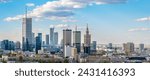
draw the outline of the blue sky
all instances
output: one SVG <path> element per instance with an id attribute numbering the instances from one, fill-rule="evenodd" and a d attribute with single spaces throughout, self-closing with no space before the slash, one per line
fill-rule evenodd
<path id="1" fill-rule="evenodd" d="M 150 12 L 150 4 L 149 6 L 150 0 L 61 0 L 9 0 L 0 0 L 0 15 L 1 13 L 0 20 L 0 40 L 7 39 L 13 40 L 16 41 L 21 41 L 21 18 L 25 12 L 25 6 L 28 6 L 28 15 L 29 17 L 33 17 L 33 32 L 38 33 L 38 32 L 42 32 L 44 38 L 45 34 L 49 34 L 49 28 L 53 26 L 56 26 L 55 30 L 59 32 L 60 33 L 59 37 L 62 38 L 62 29 L 67 27 L 68 25 L 72 30 L 76 24 L 82 32 L 83 35 L 85 32 L 86 25 L 88 22 L 90 30 L 90 31 L 92 35 L 92 40 L 95 40 L 99 42 L 97 43 L 107 43 L 111 42 L 116 44 L 121 43 L 127 42 L 142 43 L 150 44 Z"/>

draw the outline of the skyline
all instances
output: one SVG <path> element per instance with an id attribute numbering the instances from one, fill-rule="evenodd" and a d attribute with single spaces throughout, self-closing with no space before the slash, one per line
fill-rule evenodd
<path id="1" fill-rule="evenodd" d="M 0 40 L 7 39 L 15 41 L 21 41 L 21 37 L 22 33 L 21 32 L 22 28 L 21 27 L 21 23 L 22 21 L 20 20 L 25 12 L 25 5 L 28 6 L 28 16 L 34 17 L 33 18 L 33 32 L 37 33 L 41 33 L 40 32 L 44 34 L 43 38 L 45 41 L 45 35 L 49 33 L 49 28 L 55 26 L 55 30 L 59 32 L 59 34 L 62 33 L 62 29 L 66 28 L 69 24 L 74 31 L 76 24 L 82 32 L 82 42 L 84 33 L 85 35 L 86 23 L 90 24 L 89 25 L 89 29 L 92 36 L 92 40 L 96 40 L 99 44 L 104 43 L 123 43 L 128 42 L 141 43 L 150 44 L 150 36 L 149 38 L 150 26 L 149 28 L 150 23 L 148 21 L 150 20 L 149 15 L 150 10 L 149 12 L 148 10 L 150 7 L 148 3 L 150 2 L 150 1 L 144 0 L 113 0 L 115 1 L 107 0 L 92 0 L 94 1 L 86 0 L 43 0 L 39 2 L 40 1 L 34 0 L 20 0 L 22 1 L 14 0 L 0 0 L 0 8 L 1 12 L 0 21 L 0 27 L 4 29 L 0 29 Z M 58 35 L 60 36 L 59 43 L 62 38 L 62 35 Z M 59 3 L 63 3 L 61 4 L 58 6 Z M 12 10 L 7 10 L 10 9 Z M 21 16 L 16 16 L 19 15 Z M 99 34 L 98 36 L 96 35 Z"/>

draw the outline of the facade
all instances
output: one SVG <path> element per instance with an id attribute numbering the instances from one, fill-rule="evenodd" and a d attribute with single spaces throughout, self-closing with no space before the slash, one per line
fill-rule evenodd
<path id="1" fill-rule="evenodd" d="M 15 50 L 20 50 L 21 48 L 21 44 L 18 40 L 15 44 Z"/>
<path id="2" fill-rule="evenodd" d="M 6 50 L 15 50 L 15 43 L 12 41 L 7 40 L 3 40 L 1 43 L 1 49 Z"/>
<path id="3" fill-rule="evenodd" d="M 22 24 L 22 42 L 23 46 L 22 44 L 22 50 L 25 51 L 32 51 L 32 18 L 26 18 L 28 17 L 24 18 L 23 17 Z"/>
<path id="4" fill-rule="evenodd" d="M 49 37 L 49 35 L 47 33 L 46 38 L 46 44 L 48 47 L 49 44 L 49 40 L 50 42 Z"/>
<path id="5" fill-rule="evenodd" d="M 76 49 L 77 47 L 77 52 L 80 53 L 81 51 L 81 31 L 73 31 L 73 45 Z"/>
<path id="6" fill-rule="evenodd" d="M 54 44 L 54 28 L 50 28 L 50 45 L 53 46 Z"/>
<path id="7" fill-rule="evenodd" d="M 97 47 L 97 43 L 98 42 L 94 41 L 92 43 L 92 51 L 94 51 L 95 52 Z"/>
<path id="8" fill-rule="evenodd" d="M 84 53 L 89 54 L 90 54 L 91 50 L 91 46 L 90 48 L 91 44 L 91 34 L 90 36 L 88 26 L 87 24 L 86 33 L 84 36 Z"/>
<path id="9" fill-rule="evenodd" d="M 37 36 L 36 39 L 36 43 L 35 48 L 36 54 L 38 54 L 38 50 L 41 50 L 41 41 L 40 36 Z"/>
<path id="10" fill-rule="evenodd" d="M 126 54 L 130 54 L 134 53 L 134 43 L 130 42 L 126 43 L 123 44 L 124 50 Z"/>
<path id="11" fill-rule="evenodd" d="M 143 52 L 144 50 L 144 44 L 139 44 L 139 48 L 140 52 Z"/>
<path id="12" fill-rule="evenodd" d="M 54 32 L 54 44 L 55 46 L 58 45 L 58 32 Z"/>
<path id="13" fill-rule="evenodd" d="M 71 46 L 72 41 L 71 37 L 72 39 L 72 30 L 70 29 L 67 29 L 63 30 L 63 52 L 65 57 L 65 51 L 66 53 L 65 49 L 66 51 L 65 46 Z"/>
<path id="14" fill-rule="evenodd" d="M 64 50 L 65 48 L 64 53 L 64 57 L 71 57 L 72 55 L 72 47 L 67 45 L 65 45 Z"/>
<path id="15" fill-rule="evenodd" d="M 67 45 L 71 46 L 72 41 L 71 37 L 72 39 L 72 30 L 68 29 L 64 30 L 63 31 L 63 45 Z"/>

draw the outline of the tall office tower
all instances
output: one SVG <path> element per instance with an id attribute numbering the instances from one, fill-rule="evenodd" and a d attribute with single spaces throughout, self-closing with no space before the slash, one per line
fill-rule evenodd
<path id="1" fill-rule="evenodd" d="M 94 40 L 92 43 L 92 51 L 96 52 L 97 44 L 96 40 L 95 42 Z"/>
<path id="2" fill-rule="evenodd" d="M 78 53 L 82 52 L 81 51 L 81 31 L 77 31 L 77 28 L 76 31 L 73 31 L 73 45 L 77 50 Z"/>
<path id="3" fill-rule="evenodd" d="M 67 29 L 63 30 L 63 41 L 64 45 L 68 45 L 71 46 L 71 44 L 72 38 L 71 40 L 72 36 L 72 30 L 70 29 Z"/>
<path id="4" fill-rule="evenodd" d="M 84 53 L 89 54 L 90 54 L 90 50 L 91 40 L 91 34 L 90 36 L 88 26 L 87 24 L 86 33 L 84 36 Z"/>
<path id="5" fill-rule="evenodd" d="M 49 35 L 47 33 L 46 38 L 46 44 L 48 47 L 49 43 Z"/>
<path id="6" fill-rule="evenodd" d="M 139 48 L 140 52 L 143 52 L 144 50 L 144 44 L 139 44 Z"/>
<path id="7" fill-rule="evenodd" d="M 35 33 L 32 33 L 32 40 L 33 48 L 35 48 L 36 41 L 35 38 Z"/>
<path id="8" fill-rule="evenodd" d="M 55 32 L 54 35 L 54 44 L 55 46 L 58 45 L 58 32 Z"/>
<path id="9" fill-rule="evenodd" d="M 71 40 L 72 36 L 72 30 L 70 29 L 67 29 L 63 30 L 63 51 L 65 54 L 65 46 L 71 46 L 71 44 L 72 38 Z"/>
<path id="10" fill-rule="evenodd" d="M 39 39 L 40 50 L 42 46 L 42 33 L 38 33 L 38 36 L 40 40 Z"/>
<path id="11" fill-rule="evenodd" d="M 130 54 L 134 53 L 134 43 L 128 42 L 129 43 L 125 43 L 123 44 L 124 50 L 126 54 Z"/>
<path id="12" fill-rule="evenodd" d="M 38 50 L 41 50 L 41 39 L 39 35 L 36 37 L 36 43 L 35 48 L 36 54 L 38 54 Z"/>
<path id="13" fill-rule="evenodd" d="M 22 47 L 23 51 L 32 51 L 32 18 L 27 18 L 27 15 L 26 17 L 22 19 L 22 45 L 23 43 Z"/>
<path id="14" fill-rule="evenodd" d="M 50 43 L 53 47 L 54 43 L 54 28 L 50 28 Z"/>
<path id="15" fill-rule="evenodd" d="M 15 50 L 20 50 L 21 48 L 21 44 L 18 40 L 15 44 Z"/>

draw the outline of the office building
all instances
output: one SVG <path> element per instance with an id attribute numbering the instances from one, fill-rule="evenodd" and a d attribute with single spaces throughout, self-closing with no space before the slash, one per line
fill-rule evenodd
<path id="1" fill-rule="evenodd" d="M 144 44 L 139 44 L 139 48 L 140 52 L 143 52 L 144 50 Z"/>
<path id="2" fill-rule="evenodd" d="M 48 47 L 49 44 L 49 40 L 50 42 L 49 37 L 49 35 L 47 33 L 46 38 L 46 44 Z"/>
<path id="3" fill-rule="evenodd" d="M 22 50 L 25 51 L 32 51 L 32 18 L 27 18 L 27 15 L 26 17 L 22 19 L 22 42 L 23 46 L 22 44 Z"/>
<path id="4" fill-rule="evenodd" d="M 54 28 L 50 28 L 50 45 L 53 46 L 54 44 Z"/>
<path id="5" fill-rule="evenodd" d="M 76 49 L 77 47 L 77 52 L 80 53 L 81 51 L 81 31 L 73 31 L 73 45 Z"/>
<path id="6" fill-rule="evenodd" d="M 18 40 L 15 44 L 15 50 L 20 50 L 21 48 L 21 44 Z"/>
<path id="7" fill-rule="evenodd" d="M 54 44 L 55 46 L 58 45 L 58 32 L 54 32 Z"/>
<path id="8" fill-rule="evenodd" d="M 91 48 L 93 49 L 90 49 L 94 52 L 96 52 L 97 44 L 97 42 L 96 41 L 92 41 L 92 45 Z"/>
<path id="9" fill-rule="evenodd" d="M 124 50 L 126 54 L 130 54 L 134 53 L 134 43 L 130 42 L 126 43 L 124 43 L 123 46 Z"/>
<path id="10" fill-rule="evenodd" d="M 41 50 L 41 41 L 40 36 L 37 36 L 36 39 L 36 43 L 35 48 L 36 54 L 38 54 L 38 50 Z"/>

